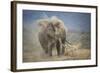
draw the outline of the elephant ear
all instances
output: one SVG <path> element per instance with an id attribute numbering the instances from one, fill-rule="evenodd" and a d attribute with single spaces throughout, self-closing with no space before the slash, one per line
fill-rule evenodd
<path id="1" fill-rule="evenodd" d="M 47 19 L 39 19 L 41 20 L 37 20 L 37 23 L 40 27 L 45 28 L 48 26 L 49 22 L 49 20 Z"/>

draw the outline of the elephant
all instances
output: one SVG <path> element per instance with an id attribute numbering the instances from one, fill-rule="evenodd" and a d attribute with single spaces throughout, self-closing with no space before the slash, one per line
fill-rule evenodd
<path id="1" fill-rule="evenodd" d="M 50 20 L 50 24 L 54 26 L 52 27 L 55 29 L 54 32 L 55 30 L 54 34 L 55 32 L 56 45 L 58 55 L 63 55 L 65 51 L 65 47 L 66 39 L 67 28 L 65 26 L 64 22 L 60 19 L 55 16 L 52 16 Z"/>
<path id="2" fill-rule="evenodd" d="M 57 49 L 57 55 L 59 56 L 64 54 L 64 51 L 65 47 L 64 47 L 66 39 L 66 31 L 63 21 L 58 18 L 54 16 L 53 16 L 49 19 L 42 19 L 38 21 L 39 26 L 41 27 L 38 35 L 39 41 L 46 54 L 49 54 L 47 55 L 52 56 L 52 51 L 54 47 Z"/>

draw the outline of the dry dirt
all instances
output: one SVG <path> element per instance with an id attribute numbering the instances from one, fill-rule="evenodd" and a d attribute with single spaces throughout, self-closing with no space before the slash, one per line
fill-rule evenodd
<path id="1" fill-rule="evenodd" d="M 45 55 L 47 54 L 41 53 L 39 54 L 41 55 L 35 55 L 32 51 L 30 52 L 25 53 L 24 56 L 24 62 L 33 62 L 46 61 L 56 61 L 69 60 L 79 60 L 90 59 L 91 56 L 90 49 L 67 49 L 64 55 L 60 56 L 57 56 L 56 50 L 53 50 L 53 56 L 50 56 L 52 57 Z"/>

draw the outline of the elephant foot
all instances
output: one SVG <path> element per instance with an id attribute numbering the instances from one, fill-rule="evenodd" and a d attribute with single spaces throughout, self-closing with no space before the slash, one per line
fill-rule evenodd
<path id="1" fill-rule="evenodd" d="M 58 56 L 63 56 L 65 54 L 63 53 L 59 53 Z"/>
<path id="2" fill-rule="evenodd" d="M 46 53 L 47 58 L 48 57 L 51 57 L 53 55 L 49 53 Z"/>
<path id="3" fill-rule="evenodd" d="M 52 53 L 49 53 L 49 56 L 53 56 Z"/>

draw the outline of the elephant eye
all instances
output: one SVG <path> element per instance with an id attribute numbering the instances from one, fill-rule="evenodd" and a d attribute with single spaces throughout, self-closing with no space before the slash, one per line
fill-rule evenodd
<path id="1" fill-rule="evenodd" d="M 56 27 L 60 28 L 58 27 L 60 27 L 60 23 L 58 21 L 56 24 Z"/>

